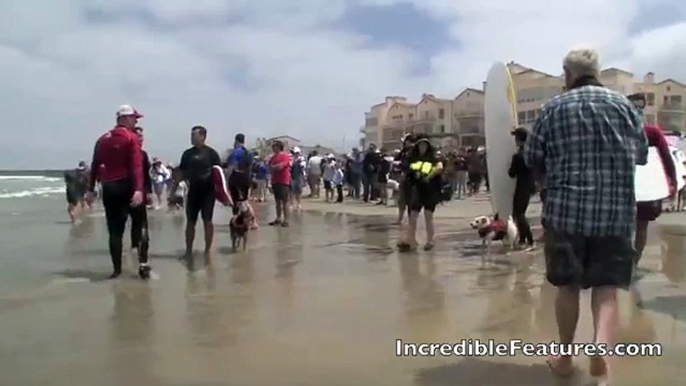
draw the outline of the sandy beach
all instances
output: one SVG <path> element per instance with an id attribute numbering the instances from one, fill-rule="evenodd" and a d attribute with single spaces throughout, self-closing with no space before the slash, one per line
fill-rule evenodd
<path id="1" fill-rule="evenodd" d="M 66 223 L 62 195 L 0 202 L 3 253 L 0 304 L 0 385 L 283 385 L 342 386 L 555 385 L 542 357 L 395 357 L 396 338 L 408 342 L 458 342 L 462 339 L 537 342 L 549 342 L 557 337 L 553 311 L 554 291 L 544 280 L 542 252 L 500 254 L 484 262 L 479 242 L 467 225 L 474 216 L 489 212 L 486 196 L 452 202 L 440 208 L 435 251 L 400 255 L 394 249 L 399 229 L 393 225 L 395 209 L 357 203 L 330 204 L 307 200 L 289 229 L 264 227 L 250 234 L 249 248 L 245 253 L 230 254 L 226 226 L 220 225 L 213 265 L 205 268 L 200 257 L 193 267 L 179 261 L 183 246 L 184 219 L 159 210 L 150 214 L 151 257 L 156 277 L 147 283 L 135 278 L 135 260 L 130 258 L 120 281 L 101 281 L 110 271 L 104 219 L 99 207 L 76 227 Z M 684 301 L 686 294 L 682 283 L 666 274 L 657 227 L 653 227 L 639 283 L 647 310 L 634 312 L 622 332 L 625 341 L 663 343 L 664 357 L 621 359 L 621 385 L 678 384 L 682 378 L 679 370 L 686 351 Z M 578 341 L 590 340 L 591 322 L 589 312 L 582 312 Z M 256 206 L 263 225 L 273 215 L 270 203 Z M 216 214 L 218 224 L 226 224 L 228 212 L 218 207 Z M 582 372 L 569 384 L 584 385 L 586 380 Z M 684 215 L 665 215 L 663 219 L 680 222 Z M 583 306 L 586 311 L 590 296 L 584 294 Z M 538 217 L 534 206 L 531 217 Z"/>

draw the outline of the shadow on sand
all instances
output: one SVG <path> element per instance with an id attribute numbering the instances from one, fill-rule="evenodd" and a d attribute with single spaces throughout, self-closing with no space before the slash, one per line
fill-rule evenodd
<path id="1" fill-rule="evenodd" d="M 78 269 L 67 269 L 65 270 L 57 271 L 52 273 L 52 275 L 61 278 L 65 281 L 74 280 L 86 280 L 92 283 L 98 283 L 103 282 L 108 280 L 110 273 L 100 272 Z"/>
<path id="2" fill-rule="evenodd" d="M 644 303 L 644 308 L 657 312 L 671 316 L 678 321 L 686 322 L 686 300 L 686 296 L 681 295 L 679 296 L 659 296 L 654 299 Z"/>
<path id="3" fill-rule="evenodd" d="M 459 385 L 482 386 L 520 386 L 565 384 L 563 383 L 556 383 L 549 370 L 545 364 L 526 365 L 498 363 L 477 359 L 469 358 L 454 364 L 419 370 L 415 380 L 416 386 L 450 386 Z"/>

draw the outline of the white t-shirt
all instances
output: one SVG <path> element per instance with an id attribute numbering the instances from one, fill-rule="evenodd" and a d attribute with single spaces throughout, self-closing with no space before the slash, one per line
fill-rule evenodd
<path id="1" fill-rule="evenodd" d="M 322 157 L 320 156 L 313 156 L 309 159 L 307 169 L 308 167 L 308 175 L 319 176 L 322 174 L 321 166 L 322 162 Z"/>
<path id="2" fill-rule="evenodd" d="M 326 181 L 333 181 L 335 174 L 336 171 L 334 162 L 329 162 L 324 165 L 323 179 Z"/>
<path id="3" fill-rule="evenodd" d="M 176 190 L 174 193 L 176 197 L 185 197 L 187 193 L 187 186 L 185 181 L 181 181 L 178 185 Z"/>

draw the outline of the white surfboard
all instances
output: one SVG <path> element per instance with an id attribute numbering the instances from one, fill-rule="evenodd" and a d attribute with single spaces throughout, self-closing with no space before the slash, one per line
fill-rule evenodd
<path id="1" fill-rule="evenodd" d="M 488 74 L 485 92 L 485 130 L 488 174 L 491 192 L 490 198 L 493 212 L 501 218 L 507 218 L 511 215 L 516 181 L 508 176 L 508 172 L 512 157 L 517 150 L 511 132 L 516 126 L 516 100 L 513 83 L 509 70 L 505 64 L 497 62 L 491 68 Z"/>
<path id="2" fill-rule="evenodd" d="M 675 147 L 670 146 L 670 149 L 675 166 L 676 173 L 677 179 L 677 191 L 679 191 L 686 187 L 686 155 L 682 151 Z"/>
<path id="3" fill-rule="evenodd" d="M 665 199 L 669 196 L 669 184 L 662 161 L 656 148 L 652 146 L 649 148 L 648 161 L 645 165 L 637 165 L 635 175 L 635 197 L 637 202 L 655 201 Z"/>

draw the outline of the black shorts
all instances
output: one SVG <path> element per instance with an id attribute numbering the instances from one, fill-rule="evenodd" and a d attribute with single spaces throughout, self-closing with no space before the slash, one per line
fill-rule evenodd
<path id="1" fill-rule="evenodd" d="M 469 172 L 468 175 L 468 180 L 469 182 L 474 184 L 479 183 L 481 183 L 482 179 L 482 174 L 478 172 Z"/>
<path id="2" fill-rule="evenodd" d="M 414 187 L 411 191 L 409 203 L 409 210 L 418 212 L 423 209 L 429 212 L 434 212 L 439 201 L 440 197 L 440 193 L 436 187 L 432 185 L 421 184 Z"/>
<path id="3" fill-rule="evenodd" d="M 196 223 L 200 213 L 204 222 L 211 222 L 213 218 L 213 214 L 215 203 L 215 196 L 214 187 L 211 181 L 205 183 L 195 184 L 191 183 L 189 187 L 186 205 L 186 211 L 187 221 L 191 223 Z"/>
<path id="4" fill-rule="evenodd" d="M 228 178 L 228 187 L 229 193 L 234 203 L 249 200 L 249 193 L 252 183 L 250 174 L 242 172 L 237 171 L 233 171 Z"/>
<path id="5" fill-rule="evenodd" d="M 333 186 L 331 181 L 324 180 L 324 189 L 328 191 L 332 191 L 333 190 Z"/>
<path id="6" fill-rule="evenodd" d="M 603 286 L 614 286 L 627 289 L 631 283 L 635 260 L 637 256 L 630 237 L 589 237 L 565 234 L 549 228 L 546 231 L 544 251 L 545 255 L 547 280 L 556 287 L 574 285 L 584 289 Z"/>
<path id="7" fill-rule="evenodd" d="M 285 184 L 272 184 L 272 189 L 275 200 L 280 201 L 288 201 L 289 199 L 290 186 Z"/>
<path id="8" fill-rule="evenodd" d="M 66 191 L 66 199 L 69 205 L 76 205 L 81 201 L 84 199 L 84 193 L 81 192 L 76 189 L 69 189 L 69 187 Z"/>

